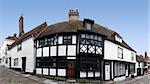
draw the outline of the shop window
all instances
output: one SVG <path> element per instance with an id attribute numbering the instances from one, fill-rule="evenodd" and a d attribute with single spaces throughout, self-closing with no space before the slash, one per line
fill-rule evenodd
<path id="1" fill-rule="evenodd" d="M 81 65 L 81 71 L 99 71 L 100 69 L 100 60 L 99 62 L 98 58 L 94 57 L 95 58 L 91 57 L 81 57 L 80 63 L 81 61 L 80 67 Z"/>
<path id="2" fill-rule="evenodd" d="M 117 76 L 121 76 L 125 75 L 125 64 L 121 62 L 114 62 L 114 73 L 115 71 L 114 75 Z"/>

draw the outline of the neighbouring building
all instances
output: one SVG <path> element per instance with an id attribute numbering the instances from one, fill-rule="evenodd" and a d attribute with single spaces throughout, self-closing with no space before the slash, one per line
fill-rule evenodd
<path id="1" fill-rule="evenodd" d="M 147 73 L 148 69 L 150 69 L 150 59 L 146 51 L 144 54 L 144 61 L 145 59 L 144 66 L 144 73 Z"/>
<path id="2" fill-rule="evenodd" d="M 137 63 L 136 64 L 137 72 L 137 76 L 145 75 L 144 74 L 144 67 L 145 61 L 143 56 L 142 55 L 138 56 L 140 55 L 136 55 L 136 59 Z"/>
<path id="3" fill-rule="evenodd" d="M 24 32 L 24 25 L 23 23 L 24 19 L 22 15 L 19 20 L 19 35 L 8 49 L 8 53 L 9 54 L 5 55 L 5 59 L 9 59 L 7 63 L 5 65 L 6 67 L 20 71 L 24 72 L 33 73 L 35 68 L 35 53 L 34 42 L 34 38 L 43 30 L 47 27 L 47 23 L 46 22 L 40 25 L 28 32 Z"/>
<path id="4" fill-rule="evenodd" d="M 14 36 L 9 36 L 6 38 L 4 40 L 1 45 L 0 50 L 0 65 L 4 65 L 8 63 L 8 58 L 6 58 L 6 56 L 8 53 L 8 49 L 11 44 L 17 39 L 16 34 L 12 35 Z"/>
<path id="5" fill-rule="evenodd" d="M 57 76 L 64 77 L 69 79 L 90 78 L 96 78 L 102 80 L 116 80 L 114 81 L 125 79 L 126 77 L 130 77 L 132 75 L 136 75 L 136 51 L 129 46 L 118 33 L 114 31 L 95 23 L 94 21 L 89 19 L 79 20 L 79 14 L 78 10 L 70 10 L 68 16 L 69 16 L 69 20 L 62 22 L 61 22 L 47 26 L 46 22 L 42 24 L 32 30 L 28 32 L 24 32 L 23 23 L 23 18 L 21 15 L 19 22 L 19 35 L 15 41 L 9 48 L 8 51 L 9 52 L 6 56 L 6 57 L 11 60 L 8 60 L 7 67 L 30 73 L 36 72 L 36 74 L 53 76 Z"/>

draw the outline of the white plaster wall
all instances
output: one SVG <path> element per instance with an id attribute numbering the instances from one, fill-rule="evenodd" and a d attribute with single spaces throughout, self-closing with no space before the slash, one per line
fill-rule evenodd
<path id="1" fill-rule="evenodd" d="M 55 76 L 56 76 L 56 69 L 50 68 L 50 75 Z"/>
<path id="2" fill-rule="evenodd" d="M 60 36 L 58 38 L 58 44 L 62 44 L 63 38 L 64 37 Z"/>
<path id="3" fill-rule="evenodd" d="M 42 69 L 40 68 L 36 68 L 36 74 L 42 74 L 41 71 L 42 73 Z"/>
<path id="4" fill-rule="evenodd" d="M 88 77 L 94 77 L 94 73 L 92 72 L 88 72 Z"/>
<path id="5" fill-rule="evenodd" d="M 41 57 L 42 55 L 42 48 L 38 48 L 37 51 L 37 57 Z"/>
<path id="6" fill-rule="evenodd" d="M 24 72 L 31 72 L 32 73 L 34 69 L 34 62 L 35 64 L 34 60 L 35 62 L 34 57 L 34 45 L 33 38 L 30 38 L 22 42 L 22 50 L 18 51 L 17 50 L 17 46 L 13 47 L 11 50 L 12 64 L 11 63 L 13 69 L 14 68 L 22 68 L 22 57 L 26 57 L 26 71 Z M 18 66 L 14 66 L 14 59 L 17 58 L 18 58 L 18 63 L 19 61 L 18 65 L 19 64 Z"/>
<path id="7" fill-rule="evenodd" d="M 1 60 L 4 56 L 6 58 L 9 56 L 6 57 L 5 52 L 7 51 L 5 50 L 9 50 L 7 48 L 7 44 L 9 44 L 9 45 L 13 43 L 14 41 L 15 40 L 5 39 L 0 46 L 0 58 Z M 0 65 L 7 66 L 7 64 L 5 64 L 5 62 L 6 59 L 2 59 L 4 60 L 4 62 L 0 63 Z M 6 52 L 8 53 L 9 51 Z"/>
<path id="8" fill-rule="evenodd" d="M 76 56 L 76 45 L 68 45 L 68 50 L 67 55 L 70 56 Z"/>
<path id="9" fill-rule="evenodd" d="M 130 62 L 136 63 L 136 54 L 135 56 L 136 53 L 119 45 L 113 43 L 113 42 L 106 40 L 104 42 L 104 59 L 111 60 L 116 60 Z M 123 50 L 123 59 L 118 58 L 118 47 L 122 48 Z M 134 55 L 134 59 L 132 62 L 131 57 L 131 53 L 135 54 Z"/>
<path id="10" fill-rule="evenodd" d="M 48 68 L 43 68 L 43 75 L 48 75 Z"/>
<path id="11" fill-rule="evenodd" d="M 63 46 L 59 46 L 58 49 L 58 56 L 66 56 L 66 45 L 61 45 Z"/>
<path id="12" fill-rule="evenodd" d="M 66 76 L 66 69 L 58 69 L 58 76 Z"/>
<path id="13" fill-rule="evenodd" d="M 100 77 L 100 72 L 95 72 L 95 77 Z"/>
<path id="14" fill-rule="evenodd" d="M 86 77 L 86 72 L 80 71 L 80 77 Z"/>
<path id="15" fill-rule="evenodd" d="M 72 38 L 72 44 L 76 44 L 76 35 L 73 35 Z"/>
<path id="16" fill-rule="evenodd" d="M 43 57 L 48 57 L 49 55 L 49 47 L 43 47 Z"/>
<path id="17" fill-rule="evenodd" d="M 56 46 L 51 46 L 50 49 L 50 56 L 56 56 Z"/>

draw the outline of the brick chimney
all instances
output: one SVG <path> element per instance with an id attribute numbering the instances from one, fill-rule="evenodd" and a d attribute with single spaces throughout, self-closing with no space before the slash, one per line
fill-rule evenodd
<path id="1" fill-rule="evenodd" d="M 78 9 L 73 10 L 72 8 L 70 11 L 69 9 L 69 21 L 78 20 L 79 20 L 79 14 Z"/>
<path id="2" fill-rule="evenodd" d="M 24 19 L 22 15 L 19 20 L 19 38 L 22 34 L 23 36 L 24 30 L 24 24 L 23 23 Z"/>

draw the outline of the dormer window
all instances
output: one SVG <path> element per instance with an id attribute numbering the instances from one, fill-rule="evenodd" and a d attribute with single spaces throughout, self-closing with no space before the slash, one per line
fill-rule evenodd
<path id="1" fill-rule="evenodd" d="M 122 43 L 122 37 L 120 37 L 120 36 L 116 34 L 115 37 L 115 41 L 120 42 L 118 43 Z"/>
<path id="2" fill-rule="evenodd" d="M 90 30 L 91 30 L 94 23 L 94 21 L 89 19 L 84 19 L 83 25 L 85 29 Z"/>

